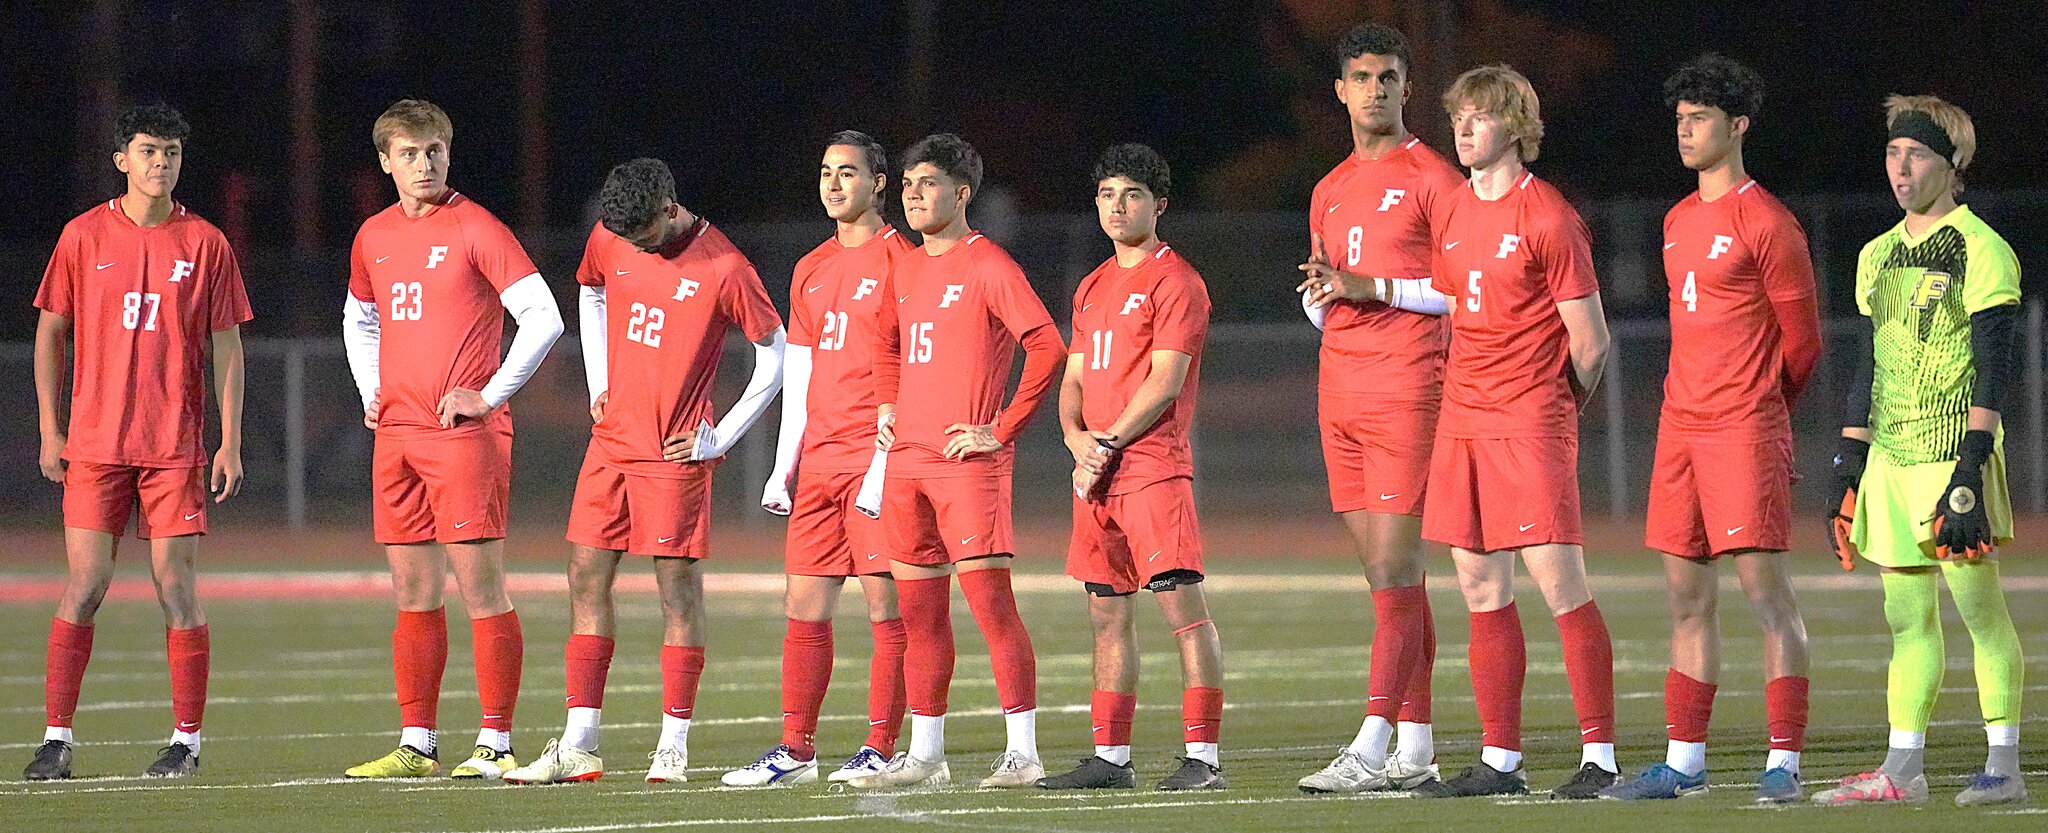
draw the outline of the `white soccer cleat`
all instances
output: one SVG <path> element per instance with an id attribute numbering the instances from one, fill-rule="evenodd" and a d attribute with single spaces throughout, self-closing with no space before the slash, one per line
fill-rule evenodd
<path id="1" fill-rule="evenodd" d="M 1384 770 L 1374 770 L 1362 756 L 1347 748 L 1343 750 L 1324 768 L 1299 780 L 1298 787 L 1304 793 L 1339 794 L 1353 794 L 1385 788 L 1386 778 Z"/>
<path id="2" fill-rule="evenodd" d="M 687 750 L 666 746 L 658 748 L 649 754 L 650 765 L 645 778 L 647 783 L 682 783 L 687 781 L 686 771 L 688 762 Z"/>
<path id="3" fill-rule="evenodd" d="M 815 759 L 804 761 L 795 759 L 787 745 L 778 744 L 750 765 L 724 773 L 721 779 L 726 786 L 748 787 L 783 786 L 815 782 L 818 777 L 818 765 Z"/>
<path id="4" fill-rule="evenodd" d="M 924 761 L 901 753 L 880 772 L 850 778 L 845 782 L 855 789 L 936 789 L 950 786 L 950 767 L 946 761 Z"/>
<path id="5" fill-rule="evenodd" d="M 551 740 L 544 751 L 530 764 L 506 770 L 502 775 L 503 782 L 518 785 L 598 781 L 604 773 L 602 759 L 592 752 L 560 744 L 559 740 Z"/>
<path id="6" fill-rule="evenodd" d="M 984 789 L 997 788 L 1017 788 L 1034 786 L 1039 779 L 1044 778 L 1046 774 L 1040 761 L 1015 752 L 1007 751 L 992 766 L 992 774 L 979 782 L 979 787 Z"/>
<path id="7" fill-rule="evenodd" d="M 1434 763 L 1423 765 L 1414 764 L 1401 759 L 1397 756 L 1390 759 L 1384 772 L 1385 786 L 1378 789 L 1401 791 L 1412 790 L 1422 785 L 1441 778 L 1439 766 Z"/>
<path id="8" fill-rule="evenodd" d="M 891 759 L 885 758 L 879 751 L 865 746 L 826 778 L 828 782 L 845 782 L 853 778 L 880 772 L 890 764 Z M 897 758 L 904 757 L 905 753 L 898 753 Z"/>

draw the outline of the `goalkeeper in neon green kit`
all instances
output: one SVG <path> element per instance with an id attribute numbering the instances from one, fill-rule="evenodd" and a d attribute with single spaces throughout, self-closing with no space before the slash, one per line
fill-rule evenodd
<path id="1" fill-rule="evenodd" d="M 1907 216 L 1862 249 L 1856 283 L 1858 308 L 1872 323 L 1872 357 L 1860 365 L 1833 469 L 1854 511 L 1837 522 L 1836 544 L 1879 566 L 1893 646 L 1888 678 L 1889 748 L 1882 766 L 1813 796 L 1818 803 L 1923 802 L 1928 796 L 1924 765 L 1925 734 L 1940 686 L 1945 663 L 1937 579 L 1945 579 L 1975 647 L 1974 668 L 1989 746 L 1988 763 L 1955 800 L 1964 806 L 2024 801 L 2027 795 L 2017 760 L 2024 657 L 1999 581 L 1998 548 L 2012 539 L 2013 524 L 2000 439 L 2000 407 L 2018 362 L 2014 339 L 2019 319 L 2020 273 L 2012 248 L 1955 197 L 1976 146 L 1973 125 L 1963 110 L 1932 96 L 1893 96 L 1886 100 L 1888 137 L 1884 161 L 1893 194 Z"/>

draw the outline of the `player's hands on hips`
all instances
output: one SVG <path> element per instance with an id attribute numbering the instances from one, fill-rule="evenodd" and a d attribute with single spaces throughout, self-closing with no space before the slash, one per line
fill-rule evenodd
<path id="1" fill-rule="evenodd" d="M 1994 440 L 1989 431 L 1971 430 L 1966 433 L 1959 451 L 1959 459 L 1951 480 L 1939 501 L 1932 519 L 1936 557 L 1940 559 L 1973 559 L 1991 554 L 1993 539 L 1984 502 L 1983 466 L 1993 452 Z"/>
<path id="2" fill-rule="evenodd" d="M 893 445 L 894 435 L 895 414 L 892 405 L 879 405 L 877 425 L 878 433 L 876 446 L 880 451 L 889 451 Z"/>
<path id="3" fill-rule="evenodd" d="M 589 410 L 590 415 L 594 423 L 601 422 L 604 414 L 605 408 L 608 403 L 608 390 L 597 395 Z"/>
<path id="4" fill-rule="evenodd" d="M 664 460 L 671 462 L 690 462 L 694 453 L 698 432 L 694 430 L 686 430 L 666 438 L 662 452 Z"/>
<path id="5" fill-rule="evenodd" d="M 365 409 L 363 422 L 366 428 L 373 430 L 379 428 L 382 404 L 380 388 L 373 395 L 371 402 Z"/>
<path id="6" fill-rule="evenodd" d="M 214 456 L 211 477 L 211 491 L 217 504 L 239 493 L 244 481 L 244 473 L 239 450 L 222 447 Z"/>
<path id="7" fill-rule="evenodd" d="M 64 479 L 65 465 L 62 456 L 68 439 L 61 433 L 43 436 L 40 446 L 39 457 L 39 468 L 42 475 L 51 482 L 62 483 Z"/>
<path id="8" fill-rule="evenodd" d="M 962 423 L 957 423 L 947 427 L 944 432 L 951 436 L 943 450 L 943 456 L 949 459 L 963 460 L 970 455 L 979 453 L 984 454 L 999 451 L 1003 446 L 993 435 L 994 424 L 981 425 Z"/>
<path id="9" fill-rule="evenodd" d="M 478 391 L 461 387 L 457 387 L 450 390 L 438 403 L 436 411 L 442 427 L 453 428 L 460 418 L 481 419 L 489 413 L 491 408 L 483 399 Z"/>

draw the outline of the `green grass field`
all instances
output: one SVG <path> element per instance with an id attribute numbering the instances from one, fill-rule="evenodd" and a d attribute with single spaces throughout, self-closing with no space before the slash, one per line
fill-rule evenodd
<path id="1" fill-rule="evenodd" d="M 1567 804 L 1544 799 L 1447 801 L 1302 796 L 1293 785 L 1352 736 L 1362 712 L 1370 610 L 1355 564 L 1340 560 L 1254 561 L 1214 558 L 1210 594 L 1226 648 L 1225 793 L 1177 795 L 1149 791 L 1180 749 L 1178 675 L 1156 612 L 1140 619 L 1145 659 L 1135 749 L 1141 790 L 1083 795 L 955 790 L 926 794 L 854 795 L 817 788 L 745 792 L 718 787 L 718 773 L 747 762 L 778 739 L 781 615 L 773 579 L 711 594 L 711 646 L 692 734 L 690 784 L 660 787 L 639 781 L 658 721 L 657 606 L 651 593 L 625 595 L 606 711 L 608 776 L 598 784 L 519 788 L 447 781 L 342 782 L 340 769 L 389 750 L 397 732 L 388 658 L 390 606 L 379 597 L 212 600 L 213 672 L 201 776 L 185 783 L 136 779 L 162 742 L 169 720 L 161 619 L 152 601 L 114 600 L 103 610 L 78 722 L 77 781 L 31 785 L 14 780 L 40 737 L 46 600 L 0 602 L 5 669 L 0 675 L 0 815 L 9 830 L 408 831 L 585 831 L 713 828 L 1055 830 L 1313 830 L 1401 824 L 1445 830 L 1533 826 L 1557 830 L 1794 827 L 1805 831 L 1891 829 L 2048 830 L 2048 810 L 1959 811 L 1950 799 L 1983 756 L 1966 635 L 1951 611 L 1946 619 L 1950 672 L 1928 745 L 1934 800 L 1918 808 L 1753 808 L 1749 797 L 1764 745 L 1758 638 L 1740 591 L 1723 590 L 1724 669 L 1710 761 L 1715 786 L 1706 795 L 1653 805 Z M 1802 600 L 1814 652 L 1812 721 L 1804 765 L 1810 784 L 1871 767 L 1883 752 L 1886 639 L 1875 573 L 1844 575 L 1824 556 L 1800 559 Z M 1594 589 L 1615 635 L 1622 767 L 1629 773 L 1661 758 L 1666 626 L 1660 575 L 1649 557 L 1594 557 Z M 1040 654 L 1041 751 L 1054 772 L 1087 753 L 1088 646 L 1082 593 L 1062 578 L 1035 569 L 1020 578 L 1021 602 Z M 1534 789 L 1562 782 L 1577 762 L 1575 728 L 1555 635 L 1532 588 L 1521 590 L 1531 642 L 1525 741 Z M 518 596 L 529 645 L 516 749 L 529 757 L 559 730 L 567 598 L 556 592 Z M 1001 750 L 1001 731 L 986 654 L 961 601 L 954 602 L 960 654 L 948 735 L 956 780 L 970 783 Z M 1436 680 L 1439 760 L 1451 772 L 1475 760 L 1477 732 L 1465 665 L 1465 618 L 1443 561 L 1432 586 L 1441 640 Z M 864 734 L 867 632 L 852 593 L 843 601 L 837 672 L 818 739 L 823 757 L 845 756 Z M 441 716 L 445 765 L 465 755 L 478 714 L 464 628 L 457 610 Z M 2048 679 L 2048 568 L 2022 557 L 2007 574 L 2034 681 Z M 2038 789 L 2048 789 L 2042 683 L 2033 683 L 2023 760 Z"/>

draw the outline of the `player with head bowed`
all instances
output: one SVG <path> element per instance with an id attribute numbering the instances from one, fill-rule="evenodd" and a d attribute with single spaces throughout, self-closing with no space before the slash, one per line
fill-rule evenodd
<path id="1" fill-rule="evenodd" d="M 510 784 L 596 781 L 604 772 L 599 743 L 606 680 L 613 660 L 616 626 L 612 588 L 625 554 L 650 557 L 661 604 L 662 721 L 645 780 L 657 783 L 686 781 L 688 735 L 706 657 L 702 560 L 710 556 L 711 492 L 713 468 L 765 411 L 780 389 L 786 332 L 752 264 L 717 227 L 678 203 L 673 174 L 661 160 L 640 157 L 613 167 L 598 196 L 600 220 L 591 230 L 578 273 L 581 338 L 593 425 L 568 522 L 571 633 L 565 651 L 567 721 L 563 733 L 531 763 L 503 774 Z M 739 399 L 719 418 L 710 399 L 727 334 L 737 328 L 752 345 L 752 373 Z"/>

